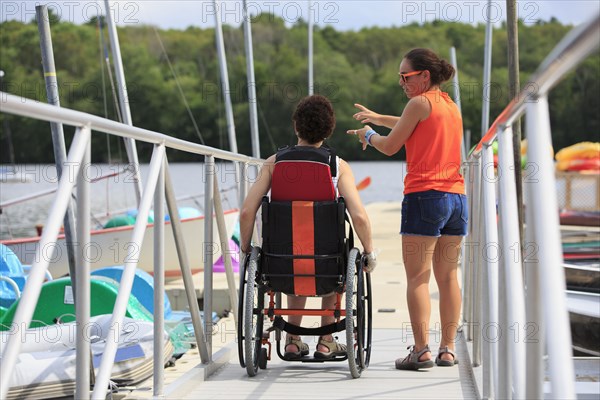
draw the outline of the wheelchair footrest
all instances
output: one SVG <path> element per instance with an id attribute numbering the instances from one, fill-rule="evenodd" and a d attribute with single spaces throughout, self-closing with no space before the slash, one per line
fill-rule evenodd
<path id="1" fill-rule="evenodd" d="M 329 358 L 325 359 L 321 358 L 317 358 L 310 356 L 304 356 L 300 358 L 289 359 L 281 357 L 284 361 L 294 362 L 313 363 L 336 362 L 345 361 L 348 359 L 347 355 L 342 355 L 344 356 L 336 356 Z"/>
<path id="2" fill-rule="evenodd" d="M 303 327 L 286 322 L 281 316 L 275 316 L 273 323 L 273 327 L 278 329 L 289 333 L 294 335 L 307 336 L 323 336 L 342 331 L 346 329 L 346 322 L 344 318 L 338 322 L 331 324 L 315 328 L 309 328 Z"/>

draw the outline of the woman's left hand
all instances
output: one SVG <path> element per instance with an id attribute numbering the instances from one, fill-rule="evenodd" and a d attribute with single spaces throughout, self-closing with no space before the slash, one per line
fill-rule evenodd
<path id="1" fill-rule="evenodd" d="M 359 141 L 362 145 L 363 152 L 367 148 L 368 144 L 366 141 L 365 136 L 366 132 L 373 128 L 369 127 L 371 126 L 365 125 L 363 128 L 354 130 L 347 130 L 346 134 L 355 135 L 358 137 Z"/>

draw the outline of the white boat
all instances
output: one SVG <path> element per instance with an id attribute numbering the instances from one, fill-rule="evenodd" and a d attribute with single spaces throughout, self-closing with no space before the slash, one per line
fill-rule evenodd
<path id="1" fill-rule="evenodd" d="M 91 231 L 91 244 L 90 260 L 92 269 L 124 264 L 128 253 L 131 249 L 132 245 L 131 241 L 133 225 Z M 190 267 L 193 273 L 203 271 L 204 262 L 203 251 L 205 247 L 204 230 L 204 216 L 195 218 L 183 219 L 181 225 Z M 69 269 L 66 244 L 64 235 L 60 235 L 57 242 L 41 251 L 41 257 L 46 257 L 50 260 L 49 271 L 55 278 L 69 274 Z M 14 239 L 0 242 L 12 250 L 23 264 L 32 264 L 35 260 L 39 245 L 40 237 Z M 181 274 L 175 243 L 169 220 L 165 229 L 165 274 L 166 280 L 178 279 Z M 148 223 L 140 253 L 138 267 L 152 274 L 153 270 L 153 225 Z M 222 255 L 216 220 L 213 216 L 213 235 L 210 248 L 213 253 L 213 260 L 217 260 Z M 230 236 L 237 222 L 239 210 L 228 210 L 224 214 L 226 229 Z"/>
<path id="2" fill-rule="evenodd" d="M 586 261 L 586 264 L 563 263 L 563 267 L 565 271 L 567 289 L 574 291 L 580 291 L 594 293 L 600 293 L 600 264 L 597 262 Z"/>
<path id="3" fill-rule="evenodd" d="M 71 396 L 74 394 L 76 372 L 75 367 L 76 345 L 75 336 L 76 322 L 30 329 L 23 333 L 24 342 L 9 383 L 8 399 L 42 399 Z M 117 351 L 110 379 L 118 385 L 134 385 L 151 377 L 153 372 L 153 323 L 126 318 L 123 322 Z M 99 366 L 109 331 L 111 315 L 103 315 L 90 318 L 89 333 L 91 339 L 92 361 L 96 373 Z M 173 347 L 165 331 L 164 335 L 165 347 L 164 356 L 161 362 L 165 365 L 173 354 Z M 0 352 L 4 350 L 11 332 L 0 332 Z"/>

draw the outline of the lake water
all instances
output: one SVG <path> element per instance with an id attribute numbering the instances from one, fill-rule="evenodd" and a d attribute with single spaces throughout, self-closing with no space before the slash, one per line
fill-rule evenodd
<path id="1" fill-rule="evenodd" d="M 357 183 L 370 176 L 371 184 L 359 193 L 364 203 L 398 201 L 402 200 L 403 183 L 405 172 L 405 163 L 393 161 L 383 162 L 350 162 Z M 54 165 L 18 165 L 14 167 L 5 167 L 0 178 L 0 203 L 4 204 L 8 201 L 57 188 L 57 175 Z M 25 237 L 35 235 L 35 225 L 45 223 L 49 210 L 55 195 L 51 194 L 18 204 L 2 207 L 0 218 L 0 239 L 4 240 L 13 237 Z M 131 172 L 126 172 L 117 176 L 101 180 L 92 184 L 92 213 L 99 222 L 108 214 L 136 207 L 136 201 Z M 202 163 L 181 163 L 170 165 L 175 194 L 177 198 L 194 195 L 201 196 L 204 191 L 204 168 Z M 223 193 L 223 205 L 225 209 L 238 207 L 237 191 L 233 190 L 235 186 L 235 174 L 231 164 L 217 164 L 216 178 Z M 95 164 L 86 169 L 86 175 L 90 180 L 105 175 L 121 171 L 125 168 L 125 164 L 117 165 Z M 203 205 L 203 198 L 194 200 L 183 200 L 177 203 L 181 206 L 193 206 L 201 209 Z M 142 181 L 147 175 L 148 165 L 141 165 Z M 250 181 L 256 175 L 249 174 Z"/>

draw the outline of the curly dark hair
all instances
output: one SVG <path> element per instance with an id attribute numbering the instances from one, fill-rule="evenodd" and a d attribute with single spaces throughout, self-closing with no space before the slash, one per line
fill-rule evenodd
<path id="1" fill-rule="evenodd" d="M 314 144 L 324 140 L 331 136 L 336 124 L 335 114 L 331 103 L 326 97 L 319 95 L 312 95 L 304 98 L 300 101 L 295 110 L 292 119 L 295 123 L 295 127 L 299 137 L 311 144 Z"/>
<path id="2" fill-rule="evenodd" d="M 432 84 L 438 85 L 450 79 L 454 75 L 455 71 L 452 65 L 445 60 L 440 58 L 436 53 L 429 49 L 421 48 L 417 48 L 408 52 L 404 57 L 405 59 L 409 60 L 414 70 L 429 70 Z"/>

